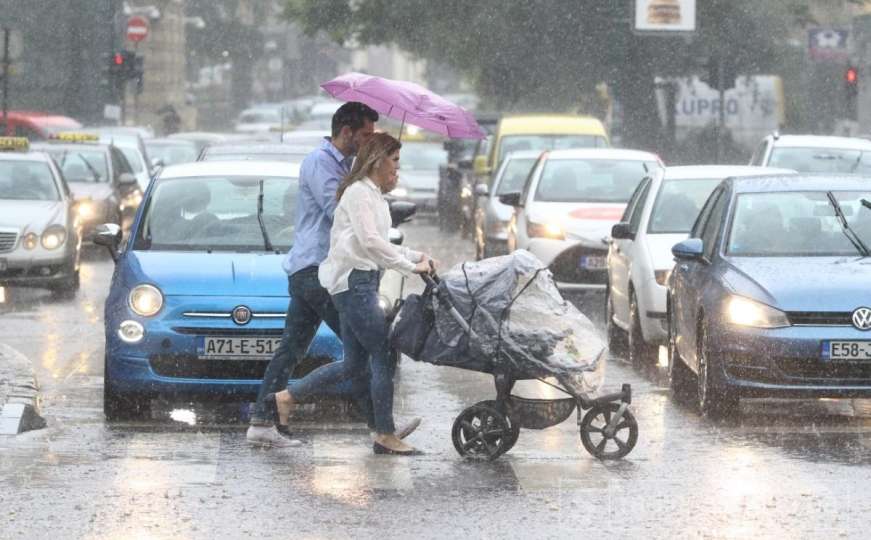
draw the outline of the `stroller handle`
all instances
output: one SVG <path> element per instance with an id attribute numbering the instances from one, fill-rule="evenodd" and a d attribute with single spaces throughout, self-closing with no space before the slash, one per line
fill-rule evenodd
<path id="1" fill-rule="evenodd" d="M 431 288 L 442 306 L 446 309 L 451 317 L 461 328 L 471 339 L 476 337 L 469 324 L 463 317 L 452 303 L 449 298 L 441 294 L 438 286 L 441 281 L 435 270 L 434 266 L 431 261 L 431 272 L 420 274 L 427 287 Z"/>

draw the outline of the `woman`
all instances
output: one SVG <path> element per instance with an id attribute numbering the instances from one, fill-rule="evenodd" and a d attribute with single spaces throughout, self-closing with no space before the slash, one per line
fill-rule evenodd
<path id="1" fill-rule="evenodd" d="M 344 351 L 344 361 L 323 366 L 302 379 L 291 383 L 287 390 L 274 394 L 281 424 L 286 424 L 293 403 L 304 400 L 326 385 L 364 376 L 368 365 L 372 400 L 371 420 L 375 431 L 373 450 L 378 454 L 410 455 L 417 452 L 396 435 L 393 417 L 393 377 L 394 365 L 389 353 L 385 315 L 379 304 L 378 291 L 381 272 L 386 269 L 393 269 L 407 274 L 429 272 L 431 263 L 429 257 L 421 253 L 391 244 L 387 239 L 391 221 L 388 204 L 383 195 L 393 190 L 397 185 L 401 143 L 387 133 L 374 134 L 359 152 L 350 173 L 342 182 L 337 191 L 338 203 L 330 236 L 330 249 L 326 260 L 319 267 L 319 281 L 329 292 L 339 312 Z"/>

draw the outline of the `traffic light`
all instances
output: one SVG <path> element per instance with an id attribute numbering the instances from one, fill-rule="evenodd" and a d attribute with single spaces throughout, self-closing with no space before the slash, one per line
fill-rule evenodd
<path id="1" fill-rule="evenodd" d="M 144 70 L 144 58 L 129 50 L 117 50 L 103 55 L 103 64 L 101 85 L 109 91 L 110 97 L 115 98 L 122 92 L 128 81 L 135 80 L 137 84 L 136 93 L 142 93 Z"/>
<path id="2" fill-rule="evenodd" d="M 859 85 L 859 70 L 854 66 L 848 66 L 844 73 L 845 103 L 845 114 L 847 119 L 856 119 L 857 115 L 857 105 Z"/>
<path id="3" fill-rule="evenodd" d="M 734 88 L 736 84 L 737 72 L 737 66 L 732 58 L 720 58 L 712 57 L 705 65 L 707 72 L 700 79 L 711 88 L 717 90 L 728 90 Z M 720 62 L 723 62 L 723 81 L 720 80 Z"/>

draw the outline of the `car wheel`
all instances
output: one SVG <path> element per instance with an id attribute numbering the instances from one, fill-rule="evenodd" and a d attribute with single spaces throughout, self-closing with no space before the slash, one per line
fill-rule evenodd
<path id="1" fill-rule="evenodd" d="M 80 270 L 74 270 L 70 276 L 58 281 L 57 283 L 52 286 L 51 291 L 53 296 L 58 299 L 62 299 L 66 300 L 74 298 L 80 287 Z"/>
<path id="2" fill-rule="evenodd" d="M 147 419 L 150 415 L 150 397 L 133 394 L 123 394 L 119 393 L 112 383 L 108 373 L 107 358 L 104 362 L 104 376 L 103 403 L 104 415 L 107 421 Z"/>
<path id="3" fill-rule="evenodd" d="M 611 354 L 623 357 L 627 352 L 627 340 L 625 332 L 616 325 L 613 320 L 613 309 L 610 292 L 610 288 L 607 288 L 605 299 L 605 321 L 607 334 L 608 346 Z"/>
<path id="4" fill-rule="evenodd" d="M 629 357 L 633 366 L 640 368 L 655 367 L 658 359 L 658 347 L 647 343 L 644 339 L 641 325 L 637 299 L 634 291 L 630 291 L 630 331 L 628 335 L 629 353 Z"/>
<path id="5" fill-rule="evenodd" d="M 696 385 L 694 375 L 681 357 L 676 346 L 676 327 L 671 314 L 671 310 L 669 307 L 668 312 L 668 369 L 669 385 L 676 400 L 686 404 L 690 403 L 695 394 L 694 390 Z"/>
<path id="6" fill-rule="evenodd" d="M 738 412 L 739 404 L 739 399 L 736 393 L 716 381 L 714 369 L 717 369 L 711 363 L 713 359 L 710 353 L 707 342 L 707 331 L 704 324 L 700 324 L 699 349 L 698 355 L 699 363 L 697 381 L 698 405 L 701 412 L 706 416 L 713 418 L 721 418 L 729 416 Z"/>

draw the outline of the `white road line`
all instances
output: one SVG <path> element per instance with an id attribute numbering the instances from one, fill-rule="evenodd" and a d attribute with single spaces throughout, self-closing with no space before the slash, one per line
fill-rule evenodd
<path id="1" fill-rule="evenodd" d="M 314 491 L 324 495 L 336 496 L 342 498 L 353 492 L 369 490 L 412 490 L 414 485 L 409 462 L 413 457 L 374 456 L 368 435 L 359 433 L 347 434 L 325 433 L 313 435 L 313 451 L 314 471 L 312 483 Z"/>
<path id="2" fill-rule="evenodd" d="M 216 482 L 221 433 L 188 433 L 168 432 L 166 433 L 140 433 L 133 436 L 127 446 L 127 455 L 121 461 L 117 469 L 116 481 L 123 490 L 134 491 L 147 491 L 168 489 L 194 485 L 208 485 Z"/>

